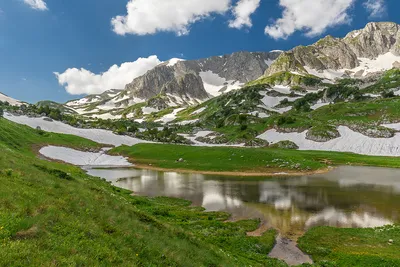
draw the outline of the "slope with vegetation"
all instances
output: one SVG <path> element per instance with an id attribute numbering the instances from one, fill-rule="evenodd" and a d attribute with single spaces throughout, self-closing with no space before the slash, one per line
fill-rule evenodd
<path id="1" fill-rule="evenodd" d="M 4 119 L 0 119 L 0 178 L 2 185 L 0 189 L 0 265 L 4 266 L 41 265 L 80 265 L 181 266 L 263 266 L 267 265 L 284 266 L 280 261 L 270 259 L 266 256 L 274 244 L 275 231 L 270 231 L 259 237 L 247 237 L 246 232 L 256 229 L 259 223 L 257 220 L 225 223 L 230 215 L 218 212 L 206 213 L 200 207 L 191 207 L 188 201 L 164 198 L 151 198 L 132 196 L 130 192 L 117 188 L 98 178 L 88 176 L 79 168 L 41 160 L 35 154 L 35 147 L 48 144 L 69 146 L 79 149 L 97 148 L 98 144 L 73 136 L 48 133 L 15 124 Z"/>

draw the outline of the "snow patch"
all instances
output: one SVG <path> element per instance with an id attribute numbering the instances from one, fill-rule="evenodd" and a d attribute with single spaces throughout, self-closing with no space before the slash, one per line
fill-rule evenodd
<path id="1" fill-rule="evenodd" d="M 142 107 L 142 111 L 144 115 L 148 115 L 155 112 L 159 112 L 159 110 L 151 107 Z"/>
<path id="2" fill-rule="evenodd" d="M 211 95 L 215 97 L 221 95 L 223 92 L 219 91 L 225 87 L 227 88 L 224 91 L 224 93 L 234 90 L 241 88 L 244 84 L 238 81 L 228 81 L 224 78 L 220 77 L 218 74 L 216 74 L 211 71 L 208 71 L 204 72 L 200 72 L 199 74 L 203 82 L 205 90 Z"/>
<path id="3" fill-rule="evenodd" d="M 125 145 L 132 146 L 139 143 L 144 143 L 147 142 L 139 139 L 121 135 L 117 135 L 109 131 L 101 129 L 84 129 L 76 128 L 58 121 L 53 121 L 51 122 L 43 120 L 43 117 L 39 118 L 30 118 L 26 116 L 13 116 L 7 113 L 3 116 L 7 119 L 16 123 L 23 124 L 31 127 L 35 129 L 39 126 L 42 130 L 50 132 L 65 134 L 69 134 L 79 136 L 93 141 L 98 143 L 111 145 L 116 146 Z"/>
<path id="4" fill-rule="evenodd" d="M 306 66 L 304 67 L 309 74 L 325 79 L 334 80 L 338 78 L 342 78 L 347 72 L 353 73 L 349 76 L 354 77 L 359 75 L 361 76 L 365 76 L 371 73 L 374 73 L 389 70 L 393 68 L 393 63 L 400 60 L 400 56 L 397 56 L 390 52 L 379 56 L 375 59 L 363 58 L 358 58 L 359 62 L 359 66 L 353 69 L 344 69 L 336 70 L 328 69 L 323 71 L 319 71 L 310 68 Z M 354 75 L 359 72 L 362 72 L 362 74 Z"/>
<path id="5" fill-rule="evenodd" d="M 203 107 L 199 109 L 198 109 L 195 111 L 190 114 L 192 115 L 196 115 L 201 113 L 205 110 L 206 110 L 207 107 Z"/>
<path id="6" fill-rule="evenodd" d="M 10 105 L 15 106 L 21 106 L 23 103 L 19 101 L 5 95 L 1 93 L 0 94 L 0 101 L 4 102 L 8 102 Z"/>
<path id="7" fill-rule="evenodd" d="M 71 164 L 79 166 L 132 166 L 132 164 L 128 162 L 127 158 L 120 156 L 112 156 L 105 154 L 105 150 L 96 153 L 79 151 L 70 148 L 51 146 L 47 146 L 40 149 L 39 153 L 48 158 L 62 161 Z"/>
<path id="8" fill-rule="evenodd" d="M 184 110 L 184 108 L 179 108 L 174 110 L 173 111 L 173 112 L 164 116 L 158 120 L 155 121 L 157 122 L 161 122 L 165 124 L 173 121 L 176 119 L 177 115 L 180 111 Z"/>
<path id="9" fill-rule="evenodd" d="M 400 156 L 400 133 L 391 138 L 371 138 L 352 130 L 345 126 L 339 126 L 338 130 L 341 135 L 341 137 L 325 142 L 316 142 L 306 139 L 307 130 L 301 133 L 279 133 L 276 129 L 269 130 L 263 134 L 261 134 L 258 138 L 269 141 L 271 143 L 275 143 L 287 140 L 291 141 L 297 144 L 300 150 L 311 150 L 330 151 L 349 152 L 366 155 L 387 156 Z"/>

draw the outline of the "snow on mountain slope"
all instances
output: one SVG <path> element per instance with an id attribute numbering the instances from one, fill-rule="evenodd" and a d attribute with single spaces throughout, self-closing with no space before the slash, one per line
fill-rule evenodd
<path id="1" fill-rule="evenodd" d="M 102 144 L 106 144 L 115 146 L 126 145 L 132 146 L 139 143 L 143 143 L 147 141 L 145 141 L 127 136 L 117 135 L 110 131 L 99 129 L 84 129 L 76 128 L 58 121 L 52 121 L 52 122 L 43 120 L 43 118 L 32 118 L 25 116 L 14 116 L 7 113 L 3 117 L 16 123 L 23 124 L 31 127 L 35 129 L 38 127 L 45 131 L 57 133 L 68 134 L 79 136 Z"/>
<path id="2" fill-rule="evenodd" d="M 177 114 L 181 111 L 185 109 L 183 108 L 177 108 L 179 109 L 175 109 L 172 113 L 164 115 L 163 117 L 158 120 L 155 121 L 157 122 L 168 123 L 173 121 L 177 118 Z"/>
<path id="3" fill-rule="evenodd" d="M 325 142 L 317 142 L 305 139 L 307 131 L 300 133 L 295 132 L 293 133 L 279 133 L 276 129 L 269 130 L 257 137 L 264 140 L 266 140 L 271 143 L 275 143 L 288 140 L 297 144 L 300 150 L 315 150 L 328 151 L 349 152 L 366 155 L 387 156 L 400 156 L 400 133 L 397 133 L 393 138 L 371 138 L 350 129 L 344 126 L 339 126 L 338 130 L 340 133 L 341 137 Z"/>
<path id="4" fill-rule="evenodd" d="M 396 63 L 396 62 L 400 62 L 400 56 L 395 56 L 392 52 L 388 52 L 388 53 L 381 55 L 374 59 L 364 58 L 358 58 L 359 62 L 359 66 L 353 69 L 341 69 L 337 70 L 329 69 L 321 71 L 316 70 L 306 66 L 304 67 L 309 74 L 319 77 L 323 79 L 334 80 L 338 78 L 342 78 L 348 75 L 349 76 L 355 78 L 360 77 L 364 77 L 369 74 L 373 73 L 380 72 L 392 69 Z"/>
<path id="5" fill-rule="evenodd" d="M 214 97 L 222 94 L 223 93 L 227 93 L 227 92 L 241 88 L 244 84 L 239 81 L 232 81 L 234 80 L 229 81 L 212 72 L 213 71 L 206 71 L 204 72 L 200 72 L 199 74 L 203 82 L 205 90 L 207 91 L 207 93 Z"/>
<path id="6" fill-rule="evenodd" d="M 10 105 L 17 106 L 21 106 L 23 103 L 19 101 L 8 96 L 1 93 L 0 94 L 0 101 L 4 102 L 8 102 Z"/>

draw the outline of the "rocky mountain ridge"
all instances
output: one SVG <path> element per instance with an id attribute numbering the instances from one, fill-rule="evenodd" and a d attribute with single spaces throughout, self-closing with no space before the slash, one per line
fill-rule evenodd
<path id="1" fill-rule="evenodd" d="M 107 111 L 114 111 L 123 109 L 138 104 L 148 102 L 150 108 L 159 110 L 175 106 L 185 106 L 198 104 L 208 99 L 233 90 L 239 89 L 248 82 L 260 77 L 276 58 L 280 55 L 281 51 L 274 51 L 272 52 L 239 52 L 228 55 L 218 56 L 196 60 L 188 60 L 172 59 L 157 66 L 142 76 L 135 79 L 130 83 L 126 85 L 125 89 L 120 91 L 115 90 L 107 91 L 100 95 L 89 96 L 84 98 L 66 103 L 66 105 L 77 110 L 78 113 L 83 114 L 103 113 Z"/>
<path id="2" fill-rule="evenodd" d="M 373 72 L 386 70 L 399 64 L 400 60 L 400 25 L 390 22 L 372 22 L 367 24 L 364 29 L 352 31 L 343 38 L 337 38 L 328 36 L 309 46 L 299 46 L 289 51 L 282 53 L 276 61 L 266 70 L 265 76 L 270 76 L 277 73 L 285 71 L 293 72 L 303 74 L 308 74 L 332 80 L 342 77 L 361 77 Z"/>

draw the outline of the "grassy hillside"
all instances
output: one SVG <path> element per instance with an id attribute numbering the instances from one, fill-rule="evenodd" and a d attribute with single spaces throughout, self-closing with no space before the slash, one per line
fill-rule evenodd
<path id="1" fill-rule="evenodd" d="M 350 266 L 370 267 L 381 266 L 400 266 L 400 242 L 400 226 L 389 226 L 375 229 L 342 229 L 327 227 L 319 227 L 312 229 L 303 237 L 299 241 L 299 247 L 304 251 L 312 255 L 314 260 L 322 264 L 320 266 L 341 266 L 345 267 Z M 389 242 L 391 240 L 394 242 Z"/>
<path id="2" fill-rule="evenodd" d="M 201 208 L 191 206 L 187 201 L 164 198 L 132 197 L 129 192 L 114 187 L 102 180 L 88 176 L 78 168 L 66 165 L 40 160 L 32 150 L 32 146 L 43 144 L 65 145 L 83 149 L 98 146 L 94 143 L 77 137 L 41 132 L 0 119 L 0 262 L 0 266 L 52 266 L 57 265 L 100 266 L 246 266 L 278 266 L 285 265 L 278 261 L 269 259 L 266 255 L 273 246 L 275 231 L 270 231 L 261 237 L 246 237 L 246 232 L 257 228 L 259 222 L 251 220 L 234 223 L 224 223 L 230 215 L 223 213 L 204 213 Z"/>
<path id="3" fill-rule="evenodd" d="M 123 146 L 113 149 L 111 153 L 124 155 L 130 157 L 135 163 L 146 165 L 151 164 L 156 167 L 171 169 L 193 170 L 198 171 L 231 172 L 239 172 L 268 173 L 284 171 L 308 171 L 326 168 L 330 165 L 353 165 L 391 167 L 400 168 L 400 159 L 396 157 L 367 156 L 350 153 L 317 151 L 302 151 L 282 149 L 266 148 L 253 148 L 213 147 L 201 147 L 153 144 L 139 144 L 131 147 Z M 184 159 L 184 162 L 176 162 L 180 158 Z"/>

